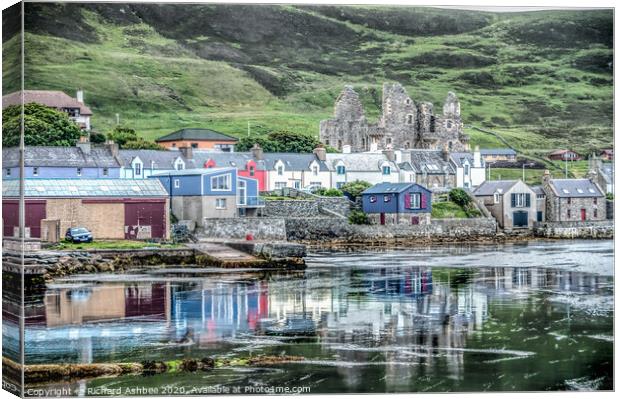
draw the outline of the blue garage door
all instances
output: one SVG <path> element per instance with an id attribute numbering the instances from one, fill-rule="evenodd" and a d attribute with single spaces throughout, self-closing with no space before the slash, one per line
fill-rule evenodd
<path id="1" fill-rule="evenodd" d="M 517 211 L 513 213 L 513 226 L 516 227 L 527 227 L 528 225 L 528 212 L 524 211 Z"/>

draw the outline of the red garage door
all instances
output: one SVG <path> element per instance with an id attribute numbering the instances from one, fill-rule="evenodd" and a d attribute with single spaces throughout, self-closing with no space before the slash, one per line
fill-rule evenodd
<path id="1" fill-rule="evenodd" d="M 165 201 L 126 202 L 124 207 L 125 211 L 125 239 L 131 239 L 158 238 L 165 238 L 166 221 Z"/>
<path id="2" fill-rule="evenodd" d="M 30 237 L 41 238 L 41 220 L 46 218 L 46 200 L 26 200 L 25 226 L 30 228 Z M 3 234 L 5 236 L 13 236 L 14 228 L 19 226 L 19 204 L 18 200 L 3 200 L 2 216 L 4 225 Z"/>

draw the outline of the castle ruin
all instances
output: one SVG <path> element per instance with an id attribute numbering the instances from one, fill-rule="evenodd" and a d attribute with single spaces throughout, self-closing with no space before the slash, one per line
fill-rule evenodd
<path id="1" fill-rule="evenodd" d="M 352 152 L 376 151 L 390 148 L 397 149 L 430 149 L 454 151 L 467 151 L 469 138 L 463 132 L 463 125 L 460 115 L 460 104 L 455 94 L 450 91 L 444 103 L 442 116 L 433 115 L 433 103 L 423 102 L 416 104 L 409 96 L 403 86 L 398 83 L 383 83 L 382 115 L 378 122 L 374 124 L 367 122 L 362 104 L 358 95 L 351 86 L 346 86 L 337 98 L 335 105 L 334 118 L 320 122 L 320 141 L 326 145 L 342 150 L 344 146 L 349 146 Z"/>

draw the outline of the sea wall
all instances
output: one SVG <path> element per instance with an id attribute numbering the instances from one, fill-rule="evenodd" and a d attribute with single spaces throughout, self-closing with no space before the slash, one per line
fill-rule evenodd
<path id="1" fill-rule="evenodd" d="M 256 240 L 286 240 L 286 230 L 285 223 L 283 218 L 269 217 L 247 217 L 245 218 L 205 218 L 204 227 L 201 236 L 207 238 L 230 239 L 245 239 L 247 234 L 252 234 Z"/>
<path id="2" fill-rule="evenodd" d="M 375 244 L 395 242 L 405 242 L 411 240 L 416 242 L 437 241 L 476 240 L 494 239 L 497 231 L 497 225 L 494 219 L 490 218 L 456 219 L 442 219 L 432 220 L 431 224 L 425 225 L 352 225 L 333 218 L 308 218 L 304 219 L 292 218 L 286 218 L 286 224 L 287 240 L 309 243 L 356 244 L 356 243 Z"/>
<path id="3" fill-rule="evenodd" d="M 547 238 L 566 238 L 570 239 L 581 238 L 613 238 L 614 232 L 614 227 L 613 220 L 601 220 L 603 221 L 570 222 L 550 222 L 536 223 L 534 226 L 534 235 Z"/>
<path id="4" fill-rule="evenodd" d="M 271 200 L 265 201 L 265 206 L 262 210 L 262 215 L 266 217 L 318 217 L 326 213 L 332 212 L 346 217 L 349 213 L 352 205 L 355 205 L 345 197 L 322 197 L 316 196 L 311 199 Z"/>

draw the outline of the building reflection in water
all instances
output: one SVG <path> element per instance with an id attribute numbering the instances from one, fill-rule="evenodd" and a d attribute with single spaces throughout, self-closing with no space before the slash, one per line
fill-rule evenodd
<path id="1" fill-rule="evenodd" d="M 135 351 L 151 345 L 185 344 L 205 349 L 231 344 L 254 335 L 283 334 L 297 335 L 303 328 L 303 335 L 313 335 L 319 344 L 317 357 L 334 358 L 344 362 L 385 362 L 385 383 L 391 387 L 407 386 L 412 377 L 441 365 L 452 379 L 462 379 L 464 367 L 463 351 L 444 349 L 466 347 L 467 336 L 483 327 L 492 301 L 529 295 L 527 291 L 543 289 L 558 292 L 596 293 L 605 279 L 583 273 L 531 268 L 438 269 L 436 274 L 428 267 L 381 267 L 374 269 L 333 269 L 308 270 L 303 278 L 289 278 L 282 276 L 260 280 L 228 281 L 199 279 L 189 282 L 176 282 L 173 276 L 168 282 L 122 283 L 56 285 L 49 288 L 41 300 L 32 300 L 29 305 L 26 338 L 27 358 L 34 362 L 63 359 L 78 362 L 99 361 L 104 354 Z M 362 367 L 338 367 L 344 381 L 351 386 L 359 385 L 363 375 Z M 440 357 L 436 348 L 442 348 Z"/>

